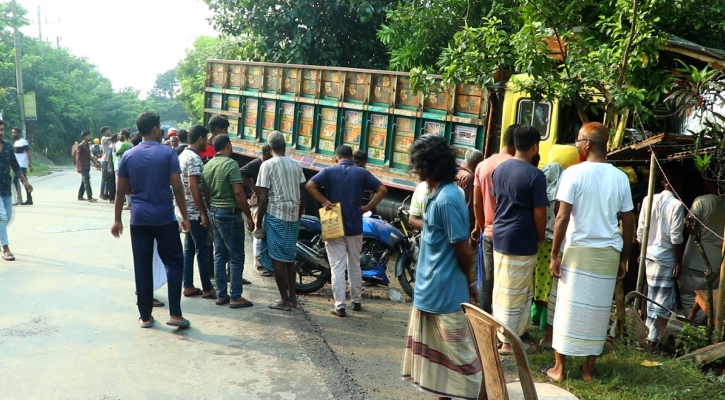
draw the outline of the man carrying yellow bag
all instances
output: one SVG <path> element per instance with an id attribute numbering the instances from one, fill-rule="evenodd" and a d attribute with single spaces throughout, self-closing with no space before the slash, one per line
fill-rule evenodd
<path id="1" fill-rule="evenodd" d="M 362 214 L 371 210 L 382 200 L 387 192 L 386 187 L 368 171 L 354 165 L 352 148 L 346 145 L 340 145 L 335 152 L 336 165 L 325 168 L 307 182 L 306 189 L 323 207 L 320 211 L 323 233 L 332 274 L 332 290 L 335 303 L 331 312 L 340 317 L 346 317 L 346 292 L 345 273 L 347 269 L 354 312 L 361 310 L 362 275 L 360 267 L 360 254 L 362 246 Z M 363 193 L 366 189 L 376 193 L 367 205 L 362 206 Z M 344 236 L 339 235 L 340 216 L 341 217 Z M 319 188 L 324 188 L 325 196 L 320 192 Z"/>

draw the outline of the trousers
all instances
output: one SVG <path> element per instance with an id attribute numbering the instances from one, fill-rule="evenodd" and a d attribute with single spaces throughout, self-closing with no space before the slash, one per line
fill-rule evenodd
<path id="1" fill-rule="evenodd" d="M 336 309 L 345 308 L 346 304 L 346 290 L 345 271 L 347 270 L 348 278 L 350 285 L 351 301 L 357 303 L 361 302 L 362 282 L 362 274 L 360 264 L 360 256 L 362 245 L 362 235 L 346 236 L 341 238 L 330 240 L 325 243 L 332 274 L 331 283 L 333 295 L 335 301 L 334 306 Z"/>
<path id="2" fill-rule="evenodd" d="M 84 192 L 87 196 L 88 200 L 92 199 L 92 191 L 90 181 L 90 169 L 82 169 L 80 172 L 82 179 L 78 193 L 78 197 L 79 199 L 84 197 Z"/>
<path id="3" fill-rule="evenodd" d="M 130 229 L 133 255 L 136 288 L 140 317 L 145 321 L 149 320 L 153 307 L 153 257 L 154 239 L 157 243 L 157 250 L 160 258 L 166 266 L 168 279 L 167 284 L 170 315 L 181 317 L 182 315 L 180 304 L 182 289 L 183 259 L 183 251 L 176 221 L 166 225 L 159 226 L 137 225 L 131 225 Z"/>

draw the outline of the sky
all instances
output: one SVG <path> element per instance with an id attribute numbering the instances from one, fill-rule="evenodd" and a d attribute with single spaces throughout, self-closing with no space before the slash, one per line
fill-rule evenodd
<path id="1" fill-rule="evenodd" d="M 69 49 L 72 54 L 83 57 L 96 66 L 103 75 L 111 80 L 116 90 L 126 87 L 132 87 L 141 91 L 142 96 L 153 87 L 157 75 L 175 67 L 185 54 L 185 50 L 191 47 L 195 38 L 200 35 L 217 35 L 207 19 L 212 14 L 202 0 L 18 0 L 28 11 L 27 17 L 31 25 L 22 29 L 23 33 L 38 38 L 38 5 L 41 13 L 41 28 L 43 40 L 56 44 L 56 37 L 60 37 L 60 46 Z"/>

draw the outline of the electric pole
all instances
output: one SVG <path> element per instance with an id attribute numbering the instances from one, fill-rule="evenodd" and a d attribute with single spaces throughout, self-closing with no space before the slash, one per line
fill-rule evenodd
<path id="1" fill-rule="evenodd" d="M 16 72 L 16 86 L 19 105 L 20 127 L 24 135 L 26 130 L 25 119 L 25 114 L 23 92 L 24 94 L 23 85 L 21 59 L 21 42 L 17 25 L 17 15 L 16 0 L 14 0 L 12 5 L 13 9 L 13 17 L 15 20 L 13 25 L 14 33 L 15 62 Z"/>
<path id="2" fill-rule="evenodd" d="M 41 10 L 40 6 L 37 6 L 38 22 L 38 26 L 39 32 L 38 41 L 40 42 L 44 41 L 42 39 L 42 29 L 41 14 Z"/>

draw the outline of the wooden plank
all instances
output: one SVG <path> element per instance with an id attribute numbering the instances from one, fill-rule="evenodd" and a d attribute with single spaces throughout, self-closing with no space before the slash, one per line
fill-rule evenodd
<path id="1" fill-rule="evenodd" d="M 677 358 L 677 360 L 691 360 L 700 365 L 704 365 L 708 364 L 725 356 L 725 342 L 723 342 L 707 346 Z"/>

